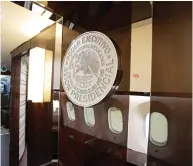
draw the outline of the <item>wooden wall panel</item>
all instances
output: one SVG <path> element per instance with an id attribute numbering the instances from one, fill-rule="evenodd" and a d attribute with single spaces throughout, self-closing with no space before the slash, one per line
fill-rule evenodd
<path id="1" fill-rule="evenodd" d="M 69 119 L 66 107 L 66 103 L 70 101 L 64 93 L 61 93 L 60 101 L 61 103 L 61 115 L 63 116 L 62 125 L 66 126 L 75 130 L 86 134 L 91 135 L 99 139 L 106 140 L 113 143 L 127 147 L 128 124 L 129 96 L 127 95 L 115 95 L 104 102 L 99 104 L 92 107 L 94 111 L 95 124 L 92 126 L 88 126 L 85 121 L 85 117 L 83 108 L 75 105 L 76 104 L 72 104 L 74 108 L 75 117 L 76 117 L 74 121 L 73 121 Z M 122 123 L 123 127 L 122 132 L 118 134 L 111 131 L 109 127 L 108 113 L 108 109 L 112 107 L 116 107 L 120 110 L 123 117 Z"/>
<path id="2" fill-rule="evenodd" d="M 151 99 L 151 113 L 156 112 L 158 112 L 162 114 L 167 118 L 168 124 L 168 137 L 167 144 L 164 146 L 159 146 L 155 145 L 150 141 L 149 140 L 148 149 L 148 155 L 152 156 L 175 166 L 191 166 L 192 160 L 192 100 L 191 98 L 169 97 L 152 96 Z M 160 166 L 164 166 L 166 165 L 162 165 Z"/>
<path id="3" fill-rule="evenodd" d="M 158 165 L 160 166 L 164 166 L 168 163 L 177 166 L 190 166 L 192 163 L 192 94 L 192 2 L 181 2 L 153 2 L 153 37 L 152 41 L 153 45 L 152 54 L 152 81 L 151 88 L 152 92 L 150 108 L 151 108 L 150 113 L 158 112 L 164 115 L 168 122 L 168 137 L 167 144 L 163 146 L 154 145 L 149 138 L 148 149 L 148 162 L 152 161 L 152 157 L 167 163 Z M 150 120 L 150 127 L 152 124 Z"/>
<path id="4" fill-rule="evenodd" d="M 127 164 L 126 158 L 127 148 L 112 143 L 108 141 L 105 141 L 101 139 L 97 139 L 94 137 L 80 132 L 68 127 L 64 126 L 61 125 L 59 130 L 60 144 L 59 149 L 60 147 L 59 156 L 59 165 L 64 166 L 62 165 L 69 166 L 122 166 L 133 166 L 132 164 L 128 163 Z M 61 123 L 62 121 L 62 116 L 61 118 Z"/>
<path id="5" fill-rule="evenodd" d="M 51 103 L 33 103 L 30 101 L 28 101 L 28 111 L 27 116 L 28 120 L 28 124 L 27 128 L 28 128 L 27 134 L 28 140 L 28 166 L 38 166 L 42 164 L 44 164 L 51 161 L 52 159 L 51 148 L 51 140 L 52 118 L 52 110 Z"/>
<path id="6" fill-rule="evenodd" d="M 18 166 L 19 164 L 19 118 L 20 100 L 20 73 L 21 63 L 21 59 L 20 57 L 16 57 L 12 59 L 12 63 L 11 82 L 11 94 L 10 96 L 11 100 L 10 119 L 10 156 L 9 160 L 10 166 Z"/>
<path id="7" fill-rule="evenodd" d="M 123 73 L 122 79 L 119 87 L 118 91 L 127 91 L 128 93 L 130 86 L 130 68 L 131 50 L 131 24 L 123 27 L 117 28 L 118 29 L 112 31 L 108 31 L 107 34 L 110 38 L 114 40 L 117 45 L 118 49 L 118 53 L 121 58 L 121 66 Z M 132 18 L 127 18 L 130 19 Z M 131 23 L 131 19 L 130 22 Z"/>
<path id="8" fill-rule="evenodd" d="M 66 112 L 66 97 L 64 93 L 62 93 L 64 90 L 61 83 L 61 94 L 60 99 L 61 107 L 59 131 L 59 161 L 60 165 L 73 166 L 105 166 L 110 165 L 114 166 L 121 165 L 119 166 L 133 165 L 128 163 L 127 162 L 127 150 L 126 146 L 127 142 L 128 118 L 128 105 L 129 99 L 128 95 L 119 96 L 119 95 L 111 97 L 111 100 L 115 98 L 119 101 L 124 117 L 123 116 L 124 131 L 119 135 L 115 134 L 111 132 L 108 126 L 108 117 L 107 115 L 109 106 L 113 106 L 117 103 L 115 101 L 111 102 L 108 99 L 99 104 L 94 107 L 95 111 L 95 126 L 91 127 L 86 125 L 82 107 L 74 106 L 76 110 L 77 119 L 74 123 L 68 119 Z M 119 90 L 122 91 L 129 91 L 130 76 L 128 72 L 130 69 L 130 59 L 131 21 L 131 3 L 127 1 L 127 11 L 124 7 L 124 12 L 128 11 L 127 12 L 127 25 L 117 25 L 112 32 L 112 30 L 117 21 L 122 18 L 122 15 L 115 12 L 116 10 L 115 8 L 111 10 L 105 18 L 107 20 L 112 16 L 110 23 L 113 23 L 108 25 L 105 21 L 91 30 L 98 30 L 110 37 L 114 41 L 118 47 L 119 52 L 118 53 L 122 59 L 124 73 Z M 73 30 L 71 30 L 64 26 L 63 37 L 63 42 L 62 61 L 64 57 L 66 52 L 66 51 L 70 44 L 77 36 L 86 31 L 88 31 L 91 29 L 85 29 L 78 23 Z M 111 15 L 115 15 L 116 13 L 116 18 Z"/>
<path id="9" fill-rule="evenodd" d="M 152 55 L 152 92 L 190 93 L 192 92 L 192 86 L 191 82 L 192 78 L 192 20 L 192 2 L 155 2 L 153 5 L 153 30 Z"/>

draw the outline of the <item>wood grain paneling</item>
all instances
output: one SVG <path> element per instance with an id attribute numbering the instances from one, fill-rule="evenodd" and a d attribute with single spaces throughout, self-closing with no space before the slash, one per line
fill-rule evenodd
<path id="1" fill-rule="evenodd" d="M 109 36 L 116 44 L 118 48 L 117 52 L 121 58 L 121 66 L 123 73 L 123 75 L 119 86 L 118 91 L 129 91 L 130 83 L 130 68 L 131 50 L 131 24 L 128 25 L 123 27 L 117 28 L 117 29 L 113 31 L 109 31 L 107 32 L 107 36 Z M 131 18 L 127 18 L 130 19 L 131 22 Z"/>
<path id="2" fill-rule="evenodd" d="M 158 112 L 164 115 L 168 122 L 168 138 L 166 146 L 155 146 L 149 139 L 148 148 L 148 162 L 157 159 L 175 166 L 190 166 L 192 163 L 192 94 L 192 2 L 153 2 L 153 37 L 152 41 L 153 45 L 152 54 L 152 81 L 151 88 L 152 92 L 151 94 L 150 113 Z M 167 164 L 161 164 L 158 166 L 164 166 Z M 150 125 L 154 125 L 151 122 L 150 120 Z"/>
<path id="3" fill-rule="evenodd" d="M 121 146 L 102 139 L 97 139 L 97 138 L 75 130 L 69 127 L 64 126 L 62 123 L 62 115 L 60 120 L 59 137 L 59 166 L 132 166 L 136 165 L 139 166 L 143 166 L 147 156 L 144 154 L 136 152 L 126 148 L 126 147 Z M 149 156 L 149 159 L 147 163 L 147 166 L 154 166 L 152 165 L 161 166 L 174 166 L 168 163 L 152 157 L 150 158 Z"/>
<path id="4" fill-rule="evenodd" d="M 151 96 L 151 113 L 156 112 L 163 114 L 166 118 L 168 122 L 168 137 L 167 144 L 164 146 L 158 146 L 154 145 L 151 141 L 149 141 L 148 148 L 148 155 L 152 156 L 159 159 L 171 164 L 176 165 L 182 166 L 182 165 L 186 166 L 190 166 L 192 161 L 192 98 L 169 97 L 161 97 Z M 150 124 L 150 125 L 154 125 L 151 122 L 150 120 Z"/>
<path id="5" fill-rule="evenodd" d="M 28 122 L 28 129 L 27 133 L 28 141 L 28 166 L 38 166 L 42 164 L 46 163 L 52 160 L 52 156 L 51 152 L 52 146 L 51 142 L 52 134 L 51 136 L 52 124 L 52 110 L 51 103 L 33 103 L 30 101 L 28 101 L 28 116 L 27 114 Z"/>
<path id="6" fill-rule="evenodd" d="M 69 119 L 67 111 L 66 103 L 69 101 L 66 95 L 65 95 L 62 91 L 60 100 L 61 102 L 61 113 L 63 117 L 63 122 L 62 120 L 63 125 L 72 128 L 77 131 L 82 132 L 86 134 L 91 135 L 95 137 L 100 139 L 109 141 L 110 142 L 127 147 L 128 124 L 129 96 L 127 95 L 115 95 L 104 102 L 102 102 L 92 107 L 94 111 L 95 124 L 92 127 L 87 125 L 84 113 L 84 111 L 83 107 L 75 106 L 77 105 L 72 104 L 74 108 L 75 114 L 75 120 L 73 121 Z M 109 127 L 108 112 L 109 108 L 112 108 L 110 107 L 115 107 L 119 109 L 120 110 L 122 115 L 122 119 L 119 119 L 121 122 L 123 126 L 123 130 L 118 134 L 111 131 Z M 116 122 L 119 123 L 118 119 Z"/>
<path id="7" fill-rule="evenodd" d="M 12 58 L 12 63 L 11 84 L 11 94 L 10 96 L 11 100 L 10 119 L 10 156 L 9 160 L 10 166 L 18 166 L 19 164 L 19 118 L 20 100 L 20 76 L 21 62 L 21 58 L 19 57 L 14 57 L 16 58 Z"/>
<path id="8" fill-rule="evenodd" d="M 191 84 L 192 76 L 192 2 L 155 2 L 153 5 L 153 28 L 152 63 L 152 83 L 151 87 L 152 92 L 159 92 L 192 93 L 192 82 Z"/>
<path id="9" fill-rule="evenodd" d="M 68 127 L 62 126 L 60 126 L 59 136 L 60 138 L 59 161 L 61 165 L 72 166 L 108 166 L 110 165 L 115 166 L 119 165 L 120 166 L 132 166 L 132 164 L 127 163 L 126 158 L 126 154 L 127 150 L 126 148 L 119 145 L 117 145 L 101 139 L 97 139 L 94 137 L 80 132 Z"/>
<path id="10" fill-rule="evenodd" d="M 125 2 L 121 1 L 117 2 L 104 1 L 86 2 L 74 2 L 76 1 L 70 2 L 65 1 L 57 2 L 50 2 L 52 1 L 48 2 L 48 6 L 63 17 L 65 22 L 66 21 L 67 21 L 75 23 L 75 26 L 80 26 L 83 28 L 88 30 L 88 31 L 92 30 L 96 30 L 104 32 L 107 31 L 114 30 L 122 26 L 126 26 L 131 21 L 127 18 L 129 18 L 130 14 L 129 15 L 131 4 L 132 2 L 132 8 L 134 9 L 132 12 L 133 17 L 132 18 L 132 23 L 149 18 L 150 16 L 151 18 L 151 6 L 149 2 L 148 1 L 144 2 L 137 1 L 131 2 Z"/>

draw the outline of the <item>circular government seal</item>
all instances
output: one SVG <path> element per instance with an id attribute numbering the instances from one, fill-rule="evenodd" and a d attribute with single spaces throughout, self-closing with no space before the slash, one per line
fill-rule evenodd
<path id="1" fill-rule="evenodd" d="M 116 79 L 118 68 L 118 58 L 116 50 L 114 45 L 108 37 L 102 33 L 95 31 L 91 31 L 82 34 L 75 39 L 71 44 L 66 52 L 63 62 L 62 67 L 62 83 L 66 94 L 71 101 L 78 106 L 87 107 L 93 106 L 101 101 L 108 95 L 112 88 Z"/>

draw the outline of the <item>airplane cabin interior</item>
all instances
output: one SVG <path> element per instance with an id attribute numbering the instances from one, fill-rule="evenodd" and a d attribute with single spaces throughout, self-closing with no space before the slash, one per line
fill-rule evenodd
<path id="1" fill-rule="evenodd" d="M 1 11 L 1 73 L 0 77 L 1 83 L 1 166 L 7 166 L 150 166 L 192 166 L 192 1 L 187 1 L 0 1 Z"/>

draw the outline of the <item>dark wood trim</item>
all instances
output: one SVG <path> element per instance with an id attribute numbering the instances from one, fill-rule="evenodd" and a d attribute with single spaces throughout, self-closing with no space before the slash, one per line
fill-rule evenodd
<path id="1" fill-rule="evenodd" d="M 192 2 L 182 1 L 184 2 L 155 2 L 153 5 L 153 15 L 152 53 L 152 75 L 151 92 L 178 93 L 192 93 Z"/>
<path id="2" fill-rule="evenodd" d="M 171 92 L 151 92 L 151 96 L 155 96 L 166 97 L 173 97 L 188 98 L 192 98 L 192 93 L 185 93 Z"/>
<path id="3" fill-rule="evenodd" d="M 52 118 L 52 107 L 51 102 L 45 103 L 32 103 L 32 101 L 28 101 L 28 111 L 27 115 L 28 121 L 28 127 L 27 125 L 28 130 L 27 134 L 28 142 L 28 151 L 27 155 L 28 161 L 28 166 L 38 166 L 48 162 L 52 160 L 52 156 L 51 151 L 52 148 L 51 145 Z"/>
<path id="4" fill-rule="evenodd" d="M 118 95 L 129 95 L 142 96 L 150 96 L 150 92 L 143 92 L 129 91 L 116 91 L 115 94 Z"/>
<path id="5" fill-rule="evenodd" d="M 21 59 L 20 57 L 16 58 L 18 57 L 14 58 L 12 58 L 12 63 L 11 84 L 11 93 L 10 97 L 11 101 L 10 100 L 11 105 L 10 114 L 10 156 L 9 160 L 10 166 L 19 166 L 19 118 L 20 100 L 20 77 L 21 63 Z"/>
<path id="6" fill-rule="evenodd" d="M 144 92 L 128 91 L 116 91 L 115 94 L 118 95 L 128 95 L 143 96 L 158 96 L 162 97 L 160 96 L 165 97 L 163 96 L 168 97 L 175 97 L 188 98 L 192 98 L 192 93 L 186 93 L 170 92 Z"/>
<path id="7" fill-rule="evenodd" d="M 62 90 L 58 89 L 52 89 L 52 91 L 56 92 L 60 92 Z"/>

